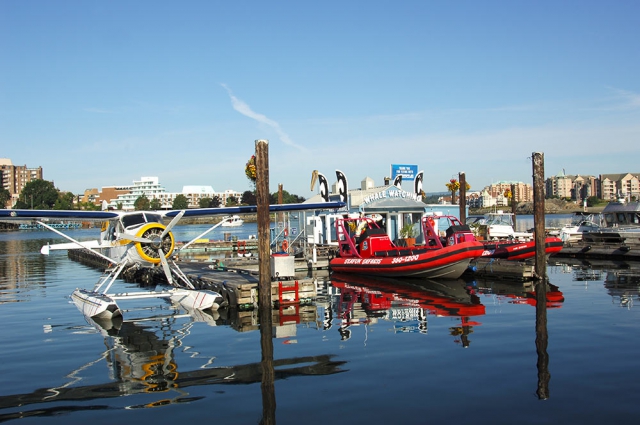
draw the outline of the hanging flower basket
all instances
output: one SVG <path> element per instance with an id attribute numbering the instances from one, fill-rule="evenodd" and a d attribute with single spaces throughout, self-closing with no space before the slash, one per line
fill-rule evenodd
<path id="1" fill-rule="evenodd" d="M 245 170 L 245 174 L 249 180 L 253 183 L 257 182 L 256 181 L 257 175 L 255 160 L 255 155 L 252 155 L 248 162 L 246 163 Z"/>

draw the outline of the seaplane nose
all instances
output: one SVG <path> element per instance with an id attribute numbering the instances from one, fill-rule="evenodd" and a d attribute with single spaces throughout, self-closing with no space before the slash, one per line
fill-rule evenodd
<path id="1" fill-rule="evenodd" d="M 154 235 L 151 239 L 151 244 L 153 248 L 157 250 L 158 249 L 160 248 L 162 243 L 162 239 L 161 235 Z"/>

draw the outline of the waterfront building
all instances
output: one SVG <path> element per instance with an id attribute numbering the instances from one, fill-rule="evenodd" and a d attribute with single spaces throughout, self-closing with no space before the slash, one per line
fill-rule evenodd
<path id="1" fill-rule="evenodd" d="M 590 175 L 566 175 L 564 171 L 545 180 L 546 197 L 555 197 L 573 200 L 577 203 L 581 203 L 588 198 L 594 196 L 607 201 L 612 201 L 622 198 L 629 200 L 640 198 L 640 173 L 630 173 L 602 174 L 597 177 Z"/>
<path id="2" fill-rule="evenodd" d="M 0 158 L 1 186 L 9 192 L 11 196 L 9 203 L 3 207 L 10 208 L 17 202 L 22 190 L 26 184 L 33 180 L 43 179 L 43 170 L 41 166 L 36 168 L 30 168 L 25 165 L 20 166 L 13 165 L 11 159 L 7 158 Z"/>
<path id="3" fill-rule="evenodd" d="M 140 196 L 144 195 L 151 201 L 155 199 L 160 201 L 161 209 L 165 210 L 173 208 L 173 203 L 178 195 L 182 195 L 186 197 L 188 201 L 188 208 L 198 208 L 200 205 L 200 200 L 204 198 L 213 198 L 218 197 L 222 206 L 225 206 L 231 198 L 235 199 L 239 204 L 243 193 L 229 189 L 219 193 L 214 190 L 212 186 L 202 185 L 190 185 L 184 186 L 181 192 L 167 192 L 163 186 L 159 183 L 159 177 L 153 177 L 143 177 L 138 181 L 134 181 L 132 185 L 128 186 L 119 186 L 103 187 L 101 193 L 94 189 L 90 189 L 86 190 L 82 201 L 98 204 L 105 203 L 109 208 L 117 209 L 120 204 L 123 211 L 129 211 L 134 210 L 134 203 Z"/>
<path id="4" fill-rule="evenodd" d="M 390 238 L 395 239 L 399 238 L 402 227 L 408 223 L 419 223 L 421 217 L 426 214 L 442 214 L 459 216 L 459 206 L 448 204 L 427 204 L 423 202 L 422 196 L 413 192 L 413 187 L 407 191 L 389 184 L 390 180 L 385 178 L 385 186 L 375 186 L 373 179 L 366 177 L 362 180 L 359 189 L 347 189 L 347 205 L 346 209 L 336 215 L 352 214 L 379 214 L 382 218 L 383 226 Z M 314 238 L 314 243 L 328 243 L 335 242 L 335 233 L 334 222 L 336 214 L 323 212 L 307 222 L 307 234 Z M 338 183 L 331 185 L 332 191 L 328 196 L 330 201 L 340 201 L 340 196 L 338 192 Z M 305 201 L 313 203 L 322 202 L 322 194 L 318 194 Z M 414 182 L 408 182 L 412 186 Z"/>
<path id="5" fill-rule="evenodd" d="M 628 201 L 640 199 L 640 173 L 625 173 L 623 174 L 604 174 L 600 175 L 600 190 L 598 197 L 605 200 L 612 201 L 622 198 L 626 199 Z"/>
<path id="6" fill-rule="evenodd" d="M 500 181 L 485 187 L 482 191 L 486 191 L 491 198 L 495 198 L 497 203 L 501 201 L 497 201 L 504 197 L 507 192 L 511 190 L 513 185 L 515 190 L 513 194 L 517 202 L 533 202 L 533 188 L 531 184 L 514 181 Z M 488 204 L 483 206 L 489 206 Z"/>
<path id="7" fill-rule="evenodd" d="M 108 204 L 109 208 L 117 209 L 120 204 L 123 211 L 131 211 L 135 209 L 134 206 L 135 201 L 141 196 L 146 196 L 150 201 L 165 192 L 165 188 L 159 184 L 159 180 L 158 177 L 141 177 L 141 180 L 133 182 L 133 185 L 129 187 L 127 193 L 119 194 L 115 199 L 111 199 Z"/>

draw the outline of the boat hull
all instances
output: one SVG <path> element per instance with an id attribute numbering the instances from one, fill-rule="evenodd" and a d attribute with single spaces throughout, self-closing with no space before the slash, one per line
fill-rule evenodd
<path id="1" fill-rule="evenodd" d="M 122 316 L 122 313 L 114 300 L 106 295 L 99 293 L 82 289 L 76 289 L 72 294 L 71 298 L 79 310 L 86 316 L 91 318 L 106 319 L 111 319 Z"/>
<path id="2" fill-rule="evenodd" d="M 534 257 L 536 252 L 536 248 L 535 241 L 519 242 L 485 242 L 482 257 L 489 258 L 497 258 L 511 260 L 522 260 Z M 562 250 L 564 243 L 560 238 L 554 237 L 548 237 L 545 241 L 545 252 L 547 256 L 558 253 Z"/>
<path id="3" fill-rule="evenodd" d="M 433 249 L 426 252 L 414 253 L 410 249 L 408 255 L 404 255 L 385 257 L 385 256 L 365 258 L 349 257 L 338 257 L 330 260 L 330 267 L 333 272 L 352 273 L 391 277 L 406 277 L 410 276 L 419 277 L 457 279 L 466 271 L 471 260 L 480 256 L 485 248 L 480 242 L 466 242 L 441 249 Z"/>

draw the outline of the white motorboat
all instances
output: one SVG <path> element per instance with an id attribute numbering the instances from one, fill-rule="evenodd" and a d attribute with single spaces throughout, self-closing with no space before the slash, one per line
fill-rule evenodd
<path id="1" fill-rule="evenodd" d="M 224 221 L 221 226 L 224 227 L 235 227 L 243 225 L 244 221 L 238 215 L 234 215 L 232 216 L 228 216 L 223 219 Z"/>
<path id="2" fill-rule="evenodd" d="M 496 212 L 488 213 L 484 216 L 484 222 L 475 216 L 474 215 L 475 221 L 471 222 L 467 219 L 467 224 L 474 228 L 473 224 L 480 226 L 483 230 L 486 229 L 486 235 L 481 235 L 486 237 L 487 240 L 523 240 L 527 241 L 533 239 L 533 234 L 529 232 L 516 232 L 514 229 L 514 224 L 513 213 L 506 213 L 501 210 L 497 210 Z"/>
<path id="3" fill-rule="evenodd" d="M 593 214 L 576 212 L 572 218 L 571 223 L 566 225 L 560 229 L 559 237 L 566 243 L 581 241 L 583 238 L 583 234 L 600 230 L 603 225 L 603 218 L 601 214 Z"/>

